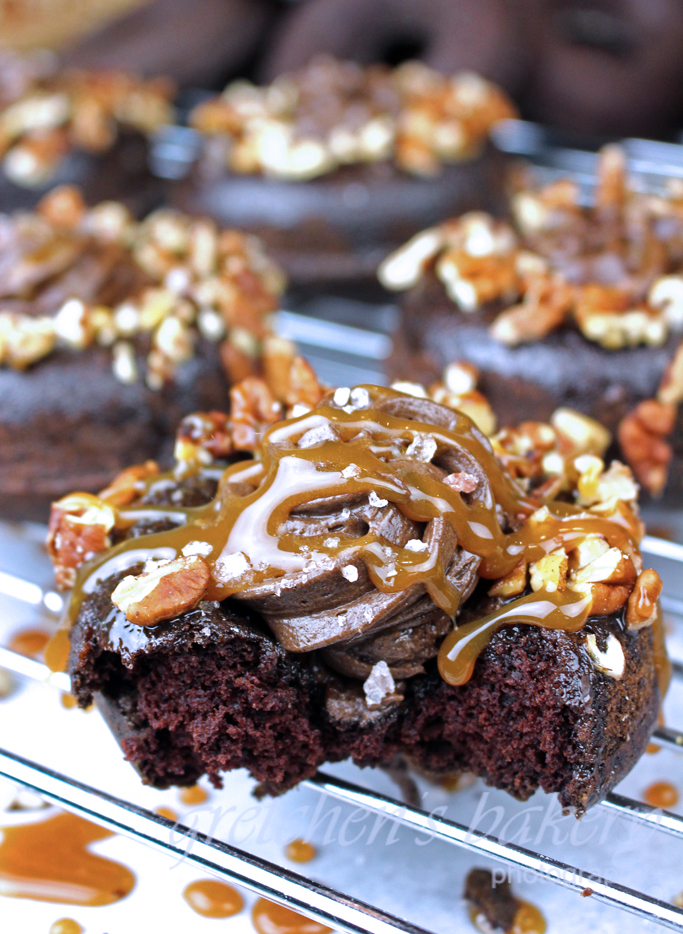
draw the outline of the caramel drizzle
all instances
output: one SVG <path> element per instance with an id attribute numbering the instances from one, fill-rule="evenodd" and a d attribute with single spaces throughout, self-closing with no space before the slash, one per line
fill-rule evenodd
<path id="1" fill-rule="evenodd" d="M 539 505 L 528 500 L 495 458 L 486 441 L 466 416 L 453 412 L 454 425 L 450 429 L 386 414 L 380 404 L 403 394 L 368 385 L 369 407 L 346 410 L 325 402 L 307 414 L 275 424 L 264 435 L 256 459 L 235 464 L 224 471 L 215 500 L 199 508 L 132 507 L 121 512 L 121 519 L 132 524 L 143 518 L 183 517 L 183 526 L 125 541 L 82 566 L 70 608 L 74 621 L 84 595 L 92 590 L 97 582 L 148 556 L 174 557 L 189 544 L 199 542 L 212 548 L 207 561 L 213 574 L 205 599 L 221 601 L 266 581 L 339 560 L 362 559 L 377 590 L 392 594 L 423 583 L 435 604 L 455 619 L 460 596 L 448 580 L 438 554 L 421 553 L 384 542 L 371 532 L 358 539 L 339 534 L 302 537 L 283 528 L 291 513 L 308 503 L 326 497 L 372 494 L 395 504 L 408 519 L 422 523 L 441 517 L 451 525 L 462 549 L 481 557 L 480 576 L 494 580 L 510 572 L 522 559 L 532 562 L 561 546 L 568 551 L 590 533 L 598 534 L 627 554 L 637 555 L 638 522 L 627 507 L 618 507 L 605 518 L 560 501 L 548 505 L 548 516 L 541 522 L 525 522 Z M 460 684 L 469 678 L 475 659 L 499 626 L 522 622 L 573 631 L 580 629 L 590 613 L 590 600 L 572 590 L 561 593 L 534 594 L 512 602 L 494 615 L 458 628 L 444 641 L 439 659 L 441 673 L 449 683 Z M 435 458 L 451 449 L 463 449 L 478 461 L 490 483 L 472 503 L 448 485 L 411 465 L 404 448 L 421 436 L 428 436 L 437 444 Z M 295 445 L 307 432 L 322 430 L 337 437 L 302 449 Z M 523 526 L 517 531 L 504 533 L 497 517 L 497 507 Z M 245 496 L 235 491 L 246 483 L 254 489 Z"/>

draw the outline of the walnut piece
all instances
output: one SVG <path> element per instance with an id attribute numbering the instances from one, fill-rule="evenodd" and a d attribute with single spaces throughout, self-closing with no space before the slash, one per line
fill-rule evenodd
<path id="1" fill-rule="evenodd" d="M 210 579 L 210 571 L 206 562 L 197 554 L 161 563 L 152 569 L 137 576 L 130 575 L 122 579 L 112 593 L 112 601 L 125 615 L 128 621 L 141 626 L 152 626 L 164 620 L 173 618 L 195 607 L 204 595 Z"/>

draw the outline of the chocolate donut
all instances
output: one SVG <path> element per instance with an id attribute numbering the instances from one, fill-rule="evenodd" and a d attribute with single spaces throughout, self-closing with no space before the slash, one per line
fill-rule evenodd
<path id="1" fill-rule="evenodd" d="M 351 59 L 367 65 L 382 62 L 395 64 L 408 58 L 419 59 L 438 71 L 449 73 L 464 70 L 474 71 L 500 84 L 513 94 L 520 87 L 533 60 L 533 18 L 525 19 L 525 7 L 500 0 L 423 0 L 419 4 L 408 0 L 309 0 L 294 7 L 283 20 L 265 57 L 263 69 L 264 80 L 271 81 L 281 74 L 304 67 L 314 54 L 325 52 L 343 59 Z"/>
<path id="2" fill-rule="evenodd" d="M 490 127 L 499 120 L 514 115 L 514 108 L 500 89 L 469 72 L 446 77 L 415 61 L 391 70 L 385 66 L 366 67 L 320 55 L 300 71 L 282 76 L 267 88 L 236 81 L 219 96 L 197 106 L 190 118 L 205 140 L 203 153 L 189 179 L 173 186 L 169 197 L 184 210 L 209 212 L 221 222 L 258 231 L 294 280 L 358 279 L 372 273 L 386 249 L 455 205 L 493 204 L 500 189 L 500 161 L 486 146 Z"/>
<path id="3" fill-rule="evenodd" d="M 64 70 L 55 57 L 45 53 L 22 55 L 0 51 L 0 196 L 4 212 L 33 207 L 41 197 L 57 184 L 78 184 L 89 204 L 110 199 L 123 200 L 138 216 L 158 204 L 162 195 L 161 182 L 153 177 L 148 167 L 148 136 L 164 125 L 172 122 L 174 85 L 166 79 L 143 80 L 120 71 L 102 72 Z"/>
<path id="4" fill-rule="evenodd" d="M 81 706 L 96 700 L 129 760 L 152 785 L 189 784 L 205 771 L 218 784 L 223 771 L 245 766 L 268 792 L 281 793 L 326 762 L 351 757 L 360 765 L 388 764 L 398 755 L 434 777 L 466 768 L 523 800 L 540 786 L 580 813 L 603 798 L 644 751 L 669 674 L 656 602 L 662 584 L 653 570 L 640 571 L 635 483 L 624 465 L 603 469 L 591 490 L 577 473 L 563 490 L 544 473 L 542 450 L 527 449 L 525 478 L 518 472 L 524 459 L 493 448 L 465 414 L 431 400 L 371 385 L 332 391 L 294 418 L 262 424 L 253 440 L 256 459 L 227 464 L 209 453 L 234 429 L 230 412 L 198 441 L 207 456 L 193 476 L 181 460 L 174 473 L 145 477 L 134 490 L 124 475 L 97 499 L 70 496 L 53 505 L 48 545 L 61 584 L 75 585 L 69 611 L 71 684 Z M 204 473 L 214 486 L 197 499 L 197 481 Z"/>
<path id="5" fill-rule="evenodd" d="M 523 101 L 523 109 L 531 118 L 567 129 L 602 136 L 645 136 L 667 134 L 680 127 L 683 112 L 683 8 L 678 0 L 543 0 L 535 5 L 539 36 L 537 56 Z"/>
<path id="6" fill-rule="evenodd" d="M 101 28 L 64 51 L 65 62 L 70 66 L 91 69 L 124 69 L 148 75 L 167 74 L 184 85 L 213 86 L 247 64 L 274 11 L 273 5 L 263 0 L 186 0 L 152 0 Z"/>
<path id="7" fill-rule="evenodd" d="M 676 408 L 683 399 L 683 348 L 679 342 L 683 319 L 683 215 L 678 187 L 674 184 L 667 195 L 651 195 L 629 190 L 619 148 L 607 147 L 602 156 L 594 207 L 581 207 L 576 185 L 564 179 L 540 189 L 518 191 L 512 202 L 515 226 L 475 213 L 424 232 L 387 260 L 379 272 L 385 286 L 407 290 L 403 304 L 403 320 L 391 366 L 393 375 L 406 373 L 429 384 L 451 360 L 465 360 L 481 371 L 481 388 L 504 425 L 516 424 L 524 416 L 544 422 L 563 405 L 580 411 L 606 425 L 647 492 L 677 501 L 681 497 L 683 421 Z"/>
<path id="8" fill-rule="evenodd" d="M 267 316 L 274 310 L 284 280 L 253 238 L 235 232 L 221 233 L 210 220 L 194 220 L 165 209 L 137 224 L 123 205 L 111 201 L 87 210 L 77 190 L 63 187 L 43 200 L 35 213 L 0 217 L 0 511 L 4 516 L 45 518 L 49 501 L 70 489 L 97 490 L 132 457 L 153 459 L 168 456 L 168 426 L 199 404 L 205 411 L 225 406 L 231 375 L 241 379 L 250 371 L 257 372 Z"/>

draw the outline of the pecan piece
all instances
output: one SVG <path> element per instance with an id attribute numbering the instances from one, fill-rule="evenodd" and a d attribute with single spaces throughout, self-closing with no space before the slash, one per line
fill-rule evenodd
<path id="1" fill-rule="evenodd" d="M 635 586 L 628 600 L 626 617 L 628 628 L 632 630 L 637 630 L 651 623 L 657 609 L 657 602 L 663 588 L 663 584 L 657 572 L 651 569 L 644 569 L 636 580 Z"/>
<path id="2" fill-rule="evenodd" d="M 140 494 L 144 488 L 144 481 L 148 478 L 159 474 L 158 464 L 152 460 L 148 460 L 143 464 L 132 466 L 119 473 L 114 479 L 111 484 L 99 493 L 99 498 L 114 506 L 119 507 L 127 505 L 134 501 Z"/>
<path id="3" fill-rule="evenodd" d="M 620 422 L 618 430 L 618 440 L 625 457 L 639 482 L 654 496 L 661 494 L 667 481 L 669 464 L 672 456 L 672 450 L 666 439 L 674 427 L 676 416 L 675 406 L 650 399 L 642 402 Z"/>
<path id="4" fill-rule="evenodd" d="M 74 586 L 77 569 L 92 556 L 111 545 L 109 533 L 116 524 L 116 513 L 113 506 L 90 494 L 84 493 L 76 493 L 65 497 L 52 505 L 46 543 L 46 548 L 54 564 L 56 584 L 59 589 L 67 589 Z"/>
<path id="5" fill-rule="evenodd" d="M 264 380 L 251 376 L 231 388 L 230 393 L 231 408 L 230 415 L 230 426 L 235 450 L 254 451 L 258 436 L 265 426 L 277 422 L 282 416 L 281 406 L 273 397 Z"/>
<path id="6" fill-rule="evenodd" d="M 164 620 L 173 618 L 197 606 L 206 591 L 210 578 L 210 572 L 207 563 L 198 555 L 182 557 L 160 564 L 152 569 L 137 576 L 130 575 L 122 579 L 112 593 L 112 601 L 125 615 L 127 620 L 141 626 L 151 626 Z"/>
<path id="7" fill-rule="evenodd" d="M 180 462 L 191 462 L 196 460 L 207 463 L 228 457 L 233 452 L 233 442 L 229 422 L 229 416 L 225 413 L 213 411 L 208 413 L 196 413 L 186 416 L 181 422 L 177 432 L 174 453 L 175 459 Z"/>

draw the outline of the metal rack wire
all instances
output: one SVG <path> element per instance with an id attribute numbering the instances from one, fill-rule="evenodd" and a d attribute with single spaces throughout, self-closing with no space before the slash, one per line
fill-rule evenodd
<path id="1" fill-rule="evenodd" d="M 174 856 L 181 856 L 204 870 L 350 934 L 359 932 L 425 934 L 425 930 L 368 904 L 244 851 L 190 829 L 145 809 L 0 748 L 0 776 L 27 787 L 53 803 L 119 833 L 145 843 Z M 613 881 L 593 876 L 580 868 L 472 828 L 324 773 L 301 784 L 377 816 L 383 815 L 413 830 L 427 832 L 440 840 L 527 872 L 580 893 L 589 886 L 593 897 L 675 931 L 683 931 L 683 909 Z M 674 838 L 683 839 L 683 817 L 612 792 L 597 808 Z M 0 666 L 21 676 L 50 684 L 61 690 L 69 690 L 69 675 L 51 672 L 44 664 L 0 647 Z M 60 596 L 5 572 L 0 577 L 0 591 L 33 605 L 41 604 L 56 614 Z M 683 545 L 646 535 L 641 547 L 644 553 L 683 564 Z M 683 731 L 660 726 L 652 736 L 660 746 L 683 754 Z M 666 612 L 683 620 L 683 601 L 667 596 L 662 599 Z M 674 677 L 683 677 L 683 664 L 674 664 Z"/>
<path id="2" fill-rule="evenodd" d="M 345 932 L 428 934 L 425 930 L 386 912 L 238 848 L 209 837 L 154 813 L 0 748 L 0 776 L 31 789 L 50 802 L 123 835 L 145 843 L 171 855 L 178 856 L 206 871 Z M 378 816 L 387 815 L 399 823 L 476 854 L 489 857 L 580 893 L 590 886 L 592 897 L 675 931 L 683 932 L 683 909 L 613 881 L 597 878 L 578 867 L 514 844 L 335 777 L 320 773 L 302 785 Z M 305 345 L 307 354 L 321 375 L 333 383 L 358 381 L 358 373 L 374 381 L 381 381 L 381 364 L 389 351 L 389 323 L 382 334 L 354 326 L 354 321 L 325 322 L 305 314 L 279 313 L 279 331 Z M 594 180 L 595 154 L 580 150 L 557 149 L 534 125 L 511 121 L 500 133 L 496 143 L 502 150 L 530 158 L 553 174 L 571 172 L 588 190 Z M 683 817 L 613 792 L 596 807 L 674 839 L 683 839 Z M 626 146 L 631 166 L 650 182 L 673 176 L 683 177 L 683 147 L 632 140 Z M 43 591 L 37 584 L 0 571 L 0 593 L 58 614 L 62 598 L 52 591 Z M 26 678 L 48 683 L 58 689 L 69 690 L 69 675 L 51 672 L 44 664 L 0 647 L 0 666 Z M 647 535 L 641 544 L 643 553 L 683 565 L 683 545 Z M 663 748 L 683 754 L 683 730 L 661 726 L 654 731 L 653 739 Z M 683 621 L 683 600 L 667 594 L 660 599 L 665 612 Z M 673 676 L 683 680 L 683 662 L 673 662 Z"/>

